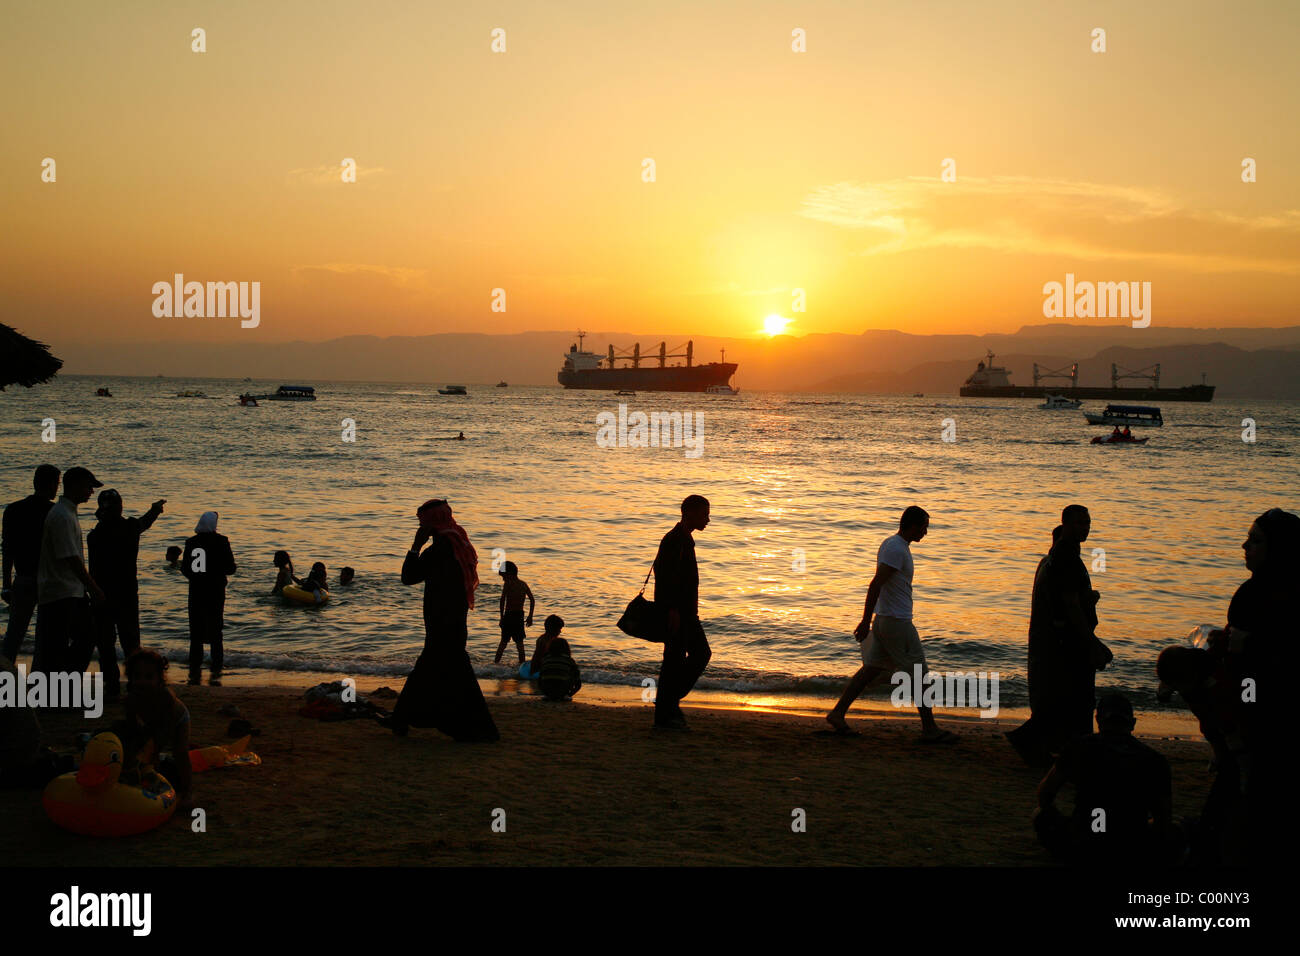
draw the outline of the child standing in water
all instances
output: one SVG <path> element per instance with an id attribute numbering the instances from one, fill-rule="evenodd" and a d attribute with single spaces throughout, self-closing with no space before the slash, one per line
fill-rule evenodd
<path id="1" fill-rule="evenodd" d="M 272 594 L 279 596 L 286 585 L 299 585 L 300 581 L 294 573 L 291 557 L 286 550 L 277 550 L 273 557 L 273 563 L 278 571 Z"/>
<path id="2" fill-rule="evenodd" d="M 540 667 L 539 686 L 548 701 L 562 701 L 570 698 L 578 692 L 582 685 L 579 668 L 572 658 L 567 640 L 559 637 L 550 642 L 548 652 L 542 661 Z"/>
<path id="3" fill-rule="evenodd" d="M 495 658 L 495 663 L 499 664 L 508 645 L 513 640 L 517 648 L 519 664 L 523 664 L 525 660 L 524 643 L 526 639 L 525 626 L 531 626 L 535 600 L 527 584 L 519 579 L 517 565 L 507 560 L 499 573 L 503 579 L 500 603 L 500 624 L 502 636 Z M 526 617 L 523 610 L 525 596 L 530 604 Z"/>

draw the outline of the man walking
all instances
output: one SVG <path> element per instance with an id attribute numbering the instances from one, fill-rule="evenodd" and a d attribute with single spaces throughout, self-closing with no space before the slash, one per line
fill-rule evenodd
<path id="1" fill-rule="evenodd" d="M 34 671 L 83 670 L 90 658 L 93 645 L 93 625 L 86 597 L 88 591 L 96 606 L 104 601 L 105 595 L 88 572 L 84 558 L 84 547 L 77 507 L 89 499 L 94 488 L 103 486 L 88 469 L 74 466 L 63 475 L 64 493 L 48 512 L 43 527 L 37 575 L 38 601 Z"/>
<path id="2" fill-rule="evenodd" d="M 666 631 L 663 660 L 656 693 L 654 726 L 659 730 L 688 730 L 679 702 L 690 692 L 705 669 L 711 657 L 711 651 L 698 615 L 699 578 L 692 532 L 705 529 L 710 519 L 710 502 L 701 495 L 690 495 L 681 504 L 681 521 L 662 538 L 654 563 L 654 604 L 665 616 Z"/>
<path id="3" fill-rule="evenodd" d="M 60 481 L 60 470 L 51 464 L 42 464 L 36 468 L 33 481 L 34 493 L 4 508 L 0 547 L 3 551 L 3 579 L 0 597 L 9 605 L 9 621 L 2 648 L 3 656 L 13 663 L 21 650 L 29 625 L 37 607 L 37 578 L 41 543 L 45 518 L 53 505 Z"/>
<path id="4" fill-rule="evenodd" d="M 838 735 L 855 735 L 845 720 L 848 709 L 865 689 L 885 675 L 901 671 L 912 681 L 918 672 L 923 677 L 928 671 L 921 641 L 913 622 L 912 586 L 914 566 L 909 544 L 922 540 L 928 532 L 929 514 L 920 507 L 910 506 L 902 513 L 898 532 L 885 540 L 879 548 L 875 573 L 868 587 L 863 617 L 853 634 L 861 646 L 863 665 L 854 675 L 838 703 L 826 718 Z M 932 709 L 921 704 L 924 686 L 913 686 L 913 696 L 922 725 L 922 739 L 928 742 L 943 743 L 956 742 L 957 735 L 937 727 Z"/>

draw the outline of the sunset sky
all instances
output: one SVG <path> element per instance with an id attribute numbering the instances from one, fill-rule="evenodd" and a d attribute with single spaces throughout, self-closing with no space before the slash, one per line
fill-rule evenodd
<path id="1" fill-rule="evenodd" d="M 672 335 L 756 335 L 770 313 L 793 317 L 793 334 L 896 328 L 914 332 L 1005 331 L 1042 321 L 1043 285 L 1073 271 L 1079 279 L 1151 282 L 1154 325 L 1284 325 L 1300 323 L 1300 4 L 1257 2 L 724 2 L 448 4 L 277 0 L 269 3 L 7 3 L 0 38 L 5 103 L 0 320 L 46 341 L 284 340 L 358 334 L 640 328 Z M 260 281 L 261 326 L 242 330 L 237 319 L 154 317 L 151 286 L 179 272 L 196 281 Z M 1242 158 L 1256 159 L 1258 182 L 1241 182 Z M 206 29 L 207 53 L 190 52 L 194 27 Z M 357 160 L 358 182 L 341 182 L 343 158 Z M 806 289 L 807 312 L 791 312 L 792 288 Z M 490 51 L 494 27 L 506 30 L 507 53 Z M 1093 27 L 1106 29 L 1106 53 L 1091 52 Z M 507 312 L 491 312 L 491 291 L 506 289 Z M 56 160 L 57 182 L 41 182 L 43 158 Z M 943 159 L 955 159 L 957 182 L 939 180 Z M 791 51 L 793 29 L 806 30 L 807 53 Z M 655 159 L 657 182 L 641 181 L 645 157 Z"/>

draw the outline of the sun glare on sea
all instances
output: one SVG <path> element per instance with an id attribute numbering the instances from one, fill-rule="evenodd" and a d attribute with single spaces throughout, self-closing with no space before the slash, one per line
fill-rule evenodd
<path id="1" fill-rule="evenodd" d="M 791 321 L 777 314 L 770 314 L 763 321 L 763 332 L 769 336 L 776 336 L 784 333 Z"/>

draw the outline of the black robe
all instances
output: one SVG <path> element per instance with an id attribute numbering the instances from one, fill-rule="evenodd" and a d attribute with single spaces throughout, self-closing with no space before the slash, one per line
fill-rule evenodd
<path id="1" fill-rule="evenodd" d="M 407 585 L 425 582 L 424 601 L 425 645 L 394 707 L 394 718 L 411 726 L 435 728 L 459 741 L 497 740 L 499 736 L 474 673 L 467 649 L 467 619 L 468 607 L 463 572 L 446 537 L 437 534 L 420 556 L 406 555 L 400 578 Z"/>

